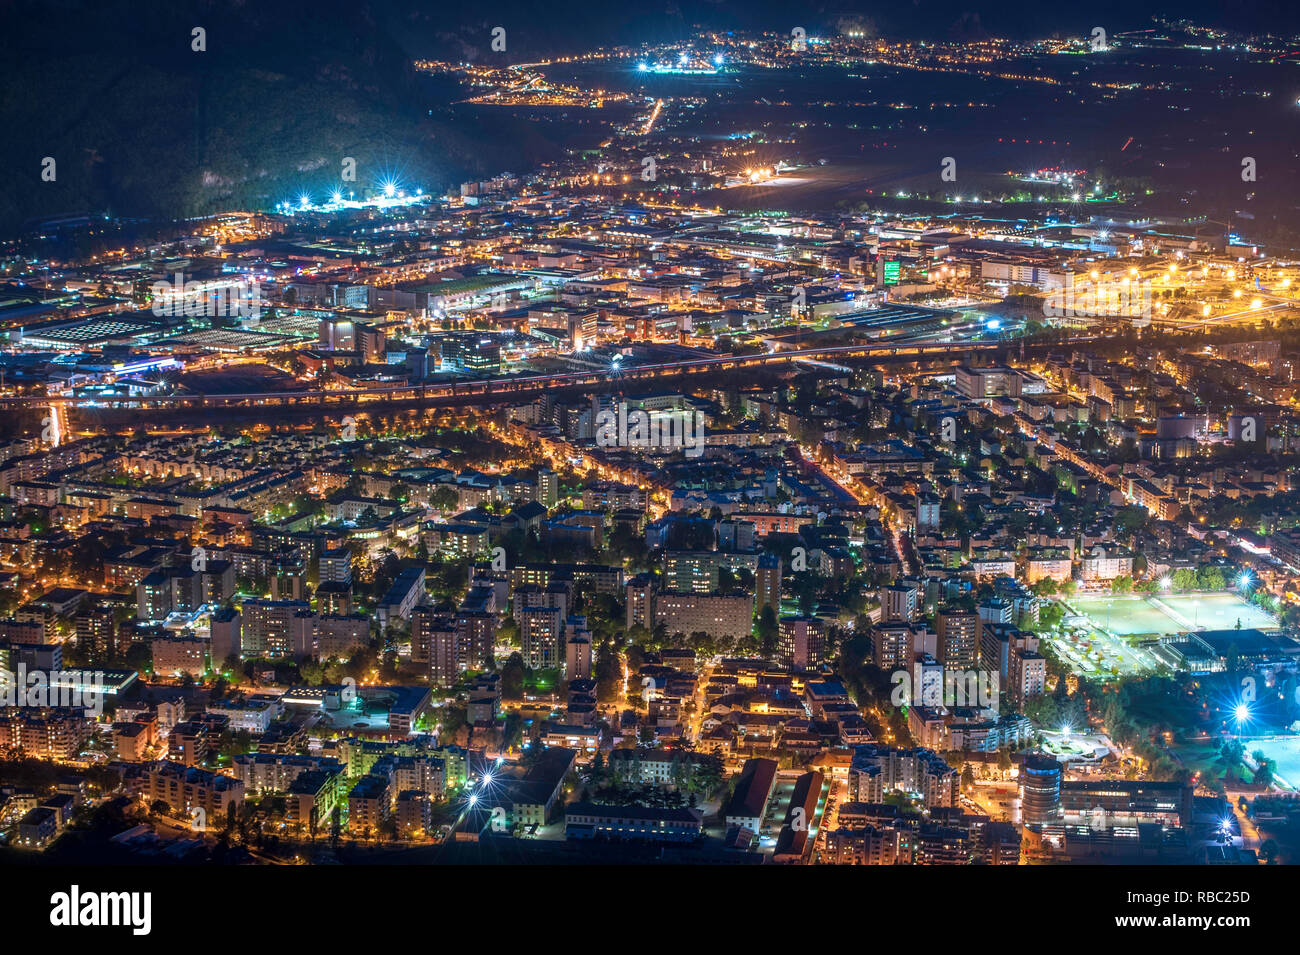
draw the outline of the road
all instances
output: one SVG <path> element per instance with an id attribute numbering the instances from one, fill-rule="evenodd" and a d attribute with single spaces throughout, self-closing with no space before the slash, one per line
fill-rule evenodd
<path id="1" fill-rule="evenodd" d="M 445 383 L 402 384 L 364 388 L 297 390 L 223 394 L 185 393 L 108 398 L 82 395 L 0 396 L 0 408 L 130 409 L 139 413 L 160 410 L 205 411 L 222 408 L 293 407 L 339 409 L 358 404 L 415 401 L 422 405 L 459 404 L 469 399 L 518 397 L 551 392 L 560 388 L 595 388 L 609 385 L 613 373 L 606 369 L 535 376 L 503 376 Z M 956 343 L 929 343 L 886 346 L 874 343 L 809 348 L 750 355 L 727 355 L 637 366 L 619 370 L 618 381 L 653 381 L 788 364 L 810 359 L 839 358 L 873 359 L 879 361 L 906 361 L 959 358 L 974 353 L 997 353 L 1019 348 L 1019 343 L 1005 340 Z M 1025 351 L 1056 350 L 1074 343 L 1096 340 L 1092 335 L 1067 340 L 1025 346 Z"/>

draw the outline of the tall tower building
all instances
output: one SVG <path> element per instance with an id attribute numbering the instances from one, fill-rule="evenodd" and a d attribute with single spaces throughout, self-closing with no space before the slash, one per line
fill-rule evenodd
<path id="1" fill-rule="evenodd" d="M 978 662 L 977 617 L 975 613 L 967 611 L 942 611 L 938 614 L 936 627 L 938 636 L 937 659 L 948 669 L 974 670 Z"/>
<path id="2" fill-rule="evenodd" d="M 778 555 L 765 552 L 760 558 L 755 574 L 756 612 L 760 613 L 764 607 L 770 607 L 779 615 L 780 609 L 782 570 L 782 563 Z"/>

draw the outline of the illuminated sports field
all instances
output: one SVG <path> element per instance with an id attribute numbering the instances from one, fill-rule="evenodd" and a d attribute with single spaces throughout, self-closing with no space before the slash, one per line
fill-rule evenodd
<path id="1" fill-rule="evenodd" d="M 1239 620 L 1242 629 L 1258 629 L 1269 630 L 1277 627 L 1277 621 L 1273 616 L 1234 593 L 1224 593 L 1163 596 L 1157 598 L 1177 615 L 1193 623 L 1192 629 L 1203 630 L 1227 630 L 1235 628 Z"/>
<path id="2" fill-rule="evenodd" d="M 1089 618 L 1096 625 L 1120 636 L 1139 634 L 1164 634 L 1176 632 L 1183 629 L 1169 616 L 1143 598 L 1130 596 L 1076 596 L 1069 601 L 1069 605 Z"/>
<path id="3" fill-rule="evenodd" d="M 1235 628 L 1239 619 L 1242 629 L 1272 629 L 1278 625 L 1272 616 L 1233 593 L 1224 592 L 1211 594 L 1162 595 L 1150 598 L 1141 596 L 1079 596 L 1068 601 L 1076 610 L 1088 616 L 1094 624 L 1119 636 L 1142 634 L 1167 635 L 1190 630 L 1226 630 Z"/>
<path id="4" fill-rule="evenodd" d="M 1244 739 L 1243 743 L 1247 752 L 1252 753 L 1262 749 L 1267 757 L 1275 761 L 1276 765 L 1275 774 L 1293 789 L 1300 788 L 1300 738 L 1292 737 L 1279 737 L 1281 738 Z"/>

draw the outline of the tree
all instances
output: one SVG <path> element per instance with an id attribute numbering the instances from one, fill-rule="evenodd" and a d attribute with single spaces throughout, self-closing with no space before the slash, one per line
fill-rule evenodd
<path id="1" fill-rule="evenodd" d="M 604 783 L 607 775 L 605 760 L 601 751 L 598 749 L 590 765 L 589 774 L 591 780 L 594 785 L 599 786 Z"/>
<path id="2" fill-rule="evenodd" d="M 303 660 L 298 664 L 299 673 L 303 680 L 313 686 L 317 686 L 322 683 L 324 676 L 324 669 L 320 663 L 312 660 Z"/>
<path id="3" fill-rule="evenodd" d="M 1273 864 L 1277 857 L 1278 853 L 1278 843 L 1272 838 L 1268 838 L 1262 841 L 1259 848 L 1259 855 L 1264 859 L 1266 864 Z"/>
<path id="4" fill-rule="evenodd" d="M 1263 751 L 1256 751 L 1253 755 L 1257 765 L 1254 775 L 1254 783 L 1268 788 L 1274 782 L 1275 776 L 1274 761 L 1264 757 Z"/>
<path id="5" fill-rule="evenodd" d="M 1055 630 L 1059 628 L 1065 616 L 1064 608 L 1058 603 L 1052 602 L 1041 607 L 1039 611 L 1039 629 Z"/>
<path id="6" fill-rule="evenodd" d="M 1207 565 L 1199 569 L 1196 574 L 1197 582 L 1201 589 L 1214 591 L 1223 590 L 1228 584 L 1222 568 Z"/>
<path id="7" fill-rule="evenodd" d="M 1116 527 L 1117 535 L 1130 540 L 1135 533 L 1143 527 L 1147 520 L 1147 515 L 1144 509 L 1140 507 L 1128 507 L 1119 511 L 1116 516 Z"/>
<path id="8" fill-rule="evenodd" d="M 998 750 L 998 767 L 1000 772 L 1004 774 L 1010 771 L 1013 765 L 1013 761 L 1008 750 L 1004 748 Z"/>
<path id="9" fill-rule="evenodd" d="M 738 584 L 737 577 L 730 568 L 724 567 L 719 567 L 718 572 L 718 591 L 725 593 L 729 593 L 735 590 Z"/>
<path id="10" fill-rule="evenodd" d="M 617 700 L 622 684 L 623 677 L 617 652 L 611 644 L 605 642 L 598 651 L 593 671 L 597 684 L 597 694 L 599 702 L 606 703 Z"/>
<path id="11" fill-rule="evenodd" d="M 524 693 L 525 666 L 521 654 L 514 652 L 508 659 L 501 669 L 501 689 L 503 699 L 514 701 L 522 701 Z"/>
<path id="12" fill-rule="evenodd" d="M 430 506 L 444 512 L 454 509 L 459 505 L 460 496 L 456 489 L 449 485 L 440 485 L 430 494 L 429 499 Z"/>

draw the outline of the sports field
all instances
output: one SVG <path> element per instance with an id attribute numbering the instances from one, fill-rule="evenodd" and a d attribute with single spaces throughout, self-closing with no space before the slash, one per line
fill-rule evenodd
<path id="1" fill-rule="evenodd" d="M 1162 596 L 1155 598 L 1172 611 L 1174 615 L 1192 623 L 1192 630 L 1225 630 L 1234 629 L 1239 621 L 1242 629 L 1275 629 L 1278 625 L 1277 620 L 1270 614 L 1233 593 L 1224 593 Z"/>
<path id="2" fill-rule="evenodd" d="M 1232 592 L 1176 595 L 1164 594 L 1151 597 L 1137 595 L 1111 596 L 1078 596 L 1070 599 L 1069 604 L 1090 618 L 1094 625 L 1118 636 L 1145 634 L 1167 635 L 1192 630 L 1233 630 L 1239 621 L 1242 629 L 1272 629 L 1278 625 L 1272 616 Z"/>
<path id="3" fill-rule="evenodd" d="M 1246 739 L 1242 741 L 1248 754 L 1262 749 L 1267 757 L 1275 761 L 1276 765 L 1275 774 L 1292 789 L 1300 787 L 1300 737 L 1285 737 Z"/>
<path id="4" fill-rule="evenodd" d="M 1120 636 L 1128 636 L 1136 634 L 1163 634 L 1185 629 L 1143 597 L 1133 596 L 1076 596 L 1068 601 L 1069 605 L 1089 618 L 1098 627 Z"/>

